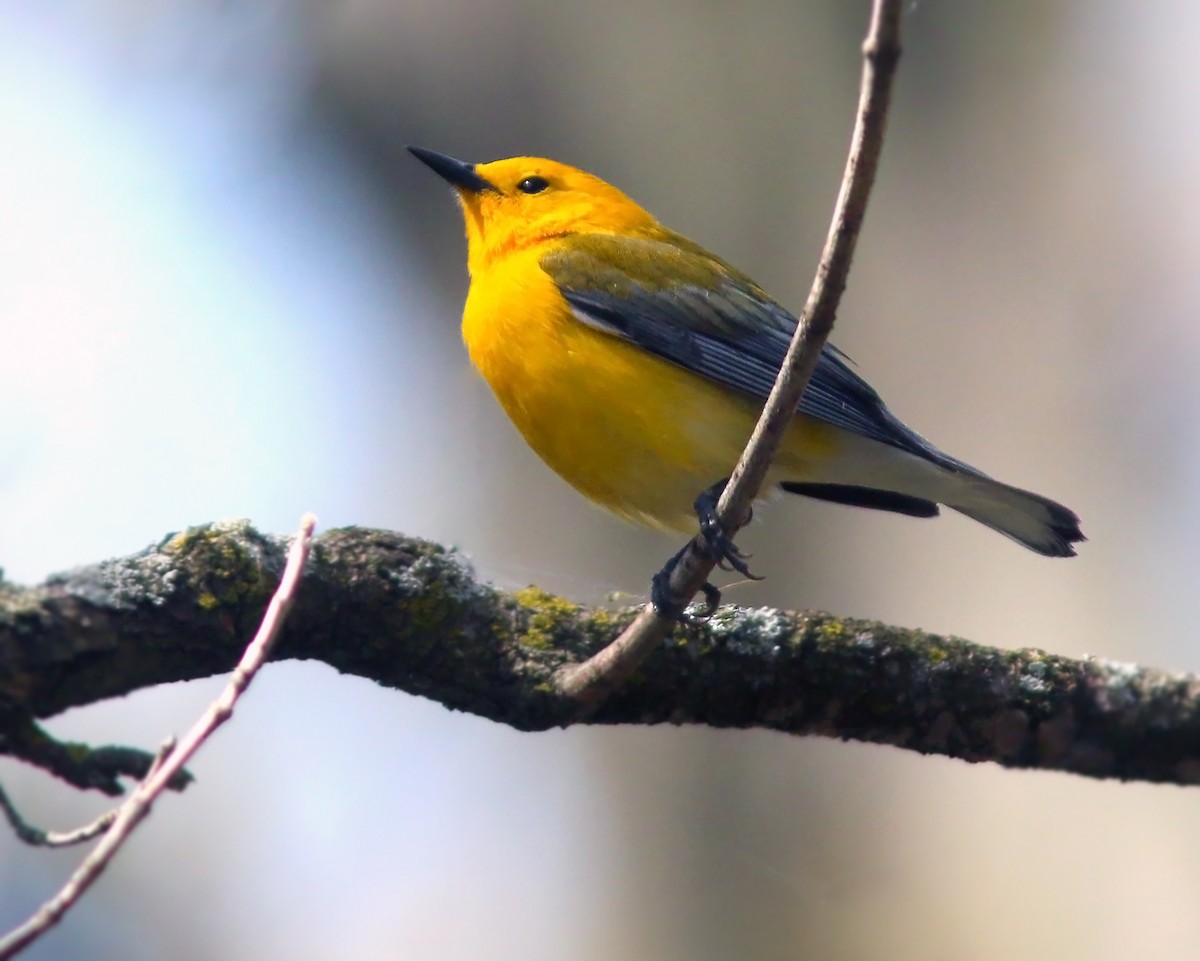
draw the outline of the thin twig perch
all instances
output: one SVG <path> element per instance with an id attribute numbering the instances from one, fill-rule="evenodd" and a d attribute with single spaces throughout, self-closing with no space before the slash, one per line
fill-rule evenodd
<path id="1" fill-rule="evenodd" d="M 807 301 L 775 383 L 754 430 L 717 506 L 718 519 L 731 537 L 744 525 L 835 320 L 881 154 L 893 79 L 900 54 L 901 3 L 897 0 L 874 0 L 865 46 L 860 97 L 849 153 L 828 236 Z M 658 615 L 650 604 L 615 641 L 587 662 L 563 673 L 558 680 L 560 692 L 577 700 L 584 711 L 590 710 L 615 691 L 672 629 L 674 623 Z M 700 538 L 693 540 L 673 571 L 670 583 L 675 600 L 682 605 L 690 601 L 712 573 L 715 561 Z"/>

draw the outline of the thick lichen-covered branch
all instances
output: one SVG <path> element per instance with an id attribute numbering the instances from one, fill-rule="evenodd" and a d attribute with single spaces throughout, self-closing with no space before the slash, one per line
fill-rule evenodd
<path id="1" fill-rule="evenodd" d="M 378 530 L 343 529 L 319 536 L 275 658 L 320 659 L 334 668 L 528 731 L 575 723 L 702 724 L 851 738 L 970 760 L 1068 771 L 1095 776 L 1184 783 L 1200 781 L 1200 679 L 1126 665 L 1054 656 L 1038 650 L 998 650 L 959 639 L 822 614 L 725 607 L 706 624 L 678 630 L 619 691 L 590 714 L 559 693 L 557 678 L 608 642 L 637 610 L 587 609 L 530 587 L 510 594 L 478 582 L 461 556 L 437 545 Z M 285 562 L 286 539 L 261 534 L 245 523 L 224 523 L 173 534 L 144 552 L 56 575 L 35 588 L 0 585 L 0 752 L 22 757 L 34 720 L 148 686 L 229 671 L 254 632 Z"/>

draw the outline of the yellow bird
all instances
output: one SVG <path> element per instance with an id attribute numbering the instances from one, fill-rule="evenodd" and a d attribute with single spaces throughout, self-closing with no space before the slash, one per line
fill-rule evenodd
<path id="1" fill-rule="evenodd" d="M 746 275 L 661 223 L 622 192 L 593 175 L 552 160 L 522 157 L 474 165 L 414 146 L 408 150 L 453 186 L 465 217 L 470 281 L 461 330 L 471 359 L 527 442 L 552 469 L 587 498 L 630 520 L 673 530 L 695 529 L 697 513 L 718 557 L 747 574 L 741 556 L 714 523 L 715 502 L 753 427 L 796 327 L 796 319 Z M 825 347 L 764 486 L 829 501 L 923 517 L 936 516 L 941 503 L 1044 555 L 1072 556 L 1083 537 L 1076 514 L 1053 500 L 1004 484 L 943 453 L 896 418 L 836 348 Z"/>

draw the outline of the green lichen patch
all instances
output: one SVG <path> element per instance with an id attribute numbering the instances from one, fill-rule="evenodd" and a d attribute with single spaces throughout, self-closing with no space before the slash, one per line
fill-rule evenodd
<path id="1" fill-rule="evenodd" d="M 537 650 L 552 650 L 556 645 L 556 640 L 574 629 L 580 606 L 533 586 L 514 592 L 513 596 L 523 614 L 521 631 L 517 638 L 519 644 Z"/>
<path id="2" fill-rule="evenodd" d="M 160 545 L 163 552 L 183 575 L 195 593 L 197 604 L 205 611 L 257 607 L 266 603 L 276 587 L 284 565 L 284 539 L 261 535 L 246 520 L 233 520 L 195 527 L 165 539 Z"/>
<path id="3" fill-rule="evenodd" d="M 245 521 L 228 521 L 195 527 L 169 536 L 135 554 L 52 575 L 46 585 L 73 595 L 99 607 L 128 611 L 143 606 L 159 607 L 190 594 L 203 611 L 264 603 L 273 590 L 284 563 L 284 540 L 259 534 Z"/>

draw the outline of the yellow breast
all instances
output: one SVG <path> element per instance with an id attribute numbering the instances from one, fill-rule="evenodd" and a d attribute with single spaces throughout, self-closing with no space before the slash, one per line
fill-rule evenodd
<path id="1" fill-rule="evenodd" d="M 579 321 L 548 275 L 537 264 L 540 252 L 535 246 L 499 259 L 473 278 L 464 313 L 463 335 L 471 359 L 527 442 L 550 467 L 585 496 L 624 517 L 650 525 L 685 530 L 695 526 L 692 503 L 699 492 L 729 474 L 759 414 L 759 405 Z"/>

